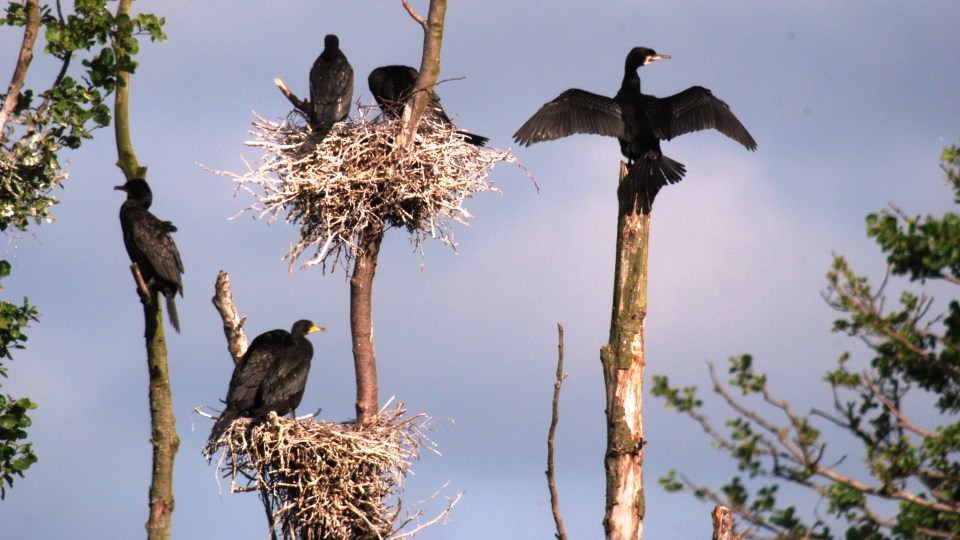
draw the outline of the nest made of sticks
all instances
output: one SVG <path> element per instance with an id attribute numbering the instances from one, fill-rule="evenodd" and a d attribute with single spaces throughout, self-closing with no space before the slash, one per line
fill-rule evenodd
<path id="1" fill-rule="evenodd" d="M 486 178 L 495 163 L 503 161 L 520 165 L 510 151 L 478 147 L 468 143 L 452 124 L 439 121 L 435 115 L 424 115 L 412 149 L 407 152 L 394 143 L 400 138 L 403 122 L 378 115 L 371 118 L 371 107 L 358 106 L 359 114 L 335 125 L 325 134 L 315 133 L 296 111 L 279 124 L 256 116 L 251 133 L 255 139 L 244 144 L 266 150 L 257 167 L 247 163 L 248 171 L 243 175 L 220 171 L 211 171 L 231 178 L 255 197 L 255 202 L 240 213 L 251 212 L 257 219 L 267 217 L 271 223 L 286 213 L 286 220 L 300 225 L 299 238 L 286 255 L 291 265 L 310 247 L 316 247 L 316 254 L 303 266 L 342 262 L 348 266 L 362 248 L 358 239 L 367 228 L 402 227 L 410 233 L 412 242 L 422 250 L 422 241 L 429 237 L 455 248 L 452 230 L 453 223 L 467 224 L 471 216 L 463 203 L 475 193 L 500 191 Z"/>
<path id="2" fill-rule="evenodd" d="M 400 531 L 409 524 L 419 520 L 422 511 L 398 521 L 400 501 L 394 498 L 403 490 L 403 481 L 413 460 L 419 459 L 421 447 L 433 444 L 424 434 L 431 419 L 425 415 L 405 417 L 401 405 L 392 414 L 378 416 L 373 424 L 358 429 L 356 425 L 305 420 L 291 420 L 271 413 L 266 420 L 258 422 L 243 418 L 234 421 L 222 437 L 205 450 L 208 459 L 222 448 L 223 454 L 218 467 L 223 475 L 231 478 L 231 490 L 236 492 L 257 491 L 265 506 L 274 530 L 279 530 L 284 538 L 307 540 L 321 539 L 396 538 L 411 535 Z"/>

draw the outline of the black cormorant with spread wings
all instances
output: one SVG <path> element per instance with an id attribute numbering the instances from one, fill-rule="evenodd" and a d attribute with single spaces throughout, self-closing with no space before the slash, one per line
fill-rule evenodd
<path id="1" fill-rule="evenodd" d="M 182 297 L 183 289 L 181 275 L 185 270 L 177 247 L 170 233 L 174 232 L 178 229 L 169 221 L 162 221 L 149 211 L 152 201 L 152 191 L 144 179 L 134 179 L 114 188 L 127 193 L 127 198 L 120 208 L 120 220 L 125 248 L 132 262 L 136 263 L 150 293 L 159 292 L 165 297 L 169 319 L 176 332 L 181 332 L 175 304 L 175 296 L 178 292 Z"/>
<path id="2" fill-rule="evenodd" d="M 623 81 L 617 94 L 612 98 L 577 89 L 569 89 L 542 107 L 514 134 L 515 141 L 526 146 L 536 142 L 552 140 L 578 133 L 597 134 L 619 138 L 622 153 L 629 161 L 632 189 L 644 189 L 653 194 L 665 184 L 679 182 L 685 173 L 684 165 L 663 155 L 659 143 L 689 132 L 713 128 L 740 143 L 749 150 L 756 150 L 756 142 L 730 110 L 729 106 L 705 88 L 696 85 L 670 97 L 660 98 L 641 93 L 639 68 L 659 59 L 669 59 L 670 55 L 660 55 L 648 48 L 636 47 L 626 57 Z"/>
<path id="3" fill-rule="evenodd" d="M 318 130 L 327 131 L 333 124 L 346 118 L 349 114 L 353 93 L 354 75 L 352 67 L 339 47 L 339 39 L 335 34 L 326 35 L 324 49 L 313 65 L 309 75 L 312 116 L 311 121 Z"/>
<path id="4" fill-rule="evenodd" d="M 389 118 L 398 118 L 402 116 L 404 104 L 415 87 L 419 72 L 413 67 L 401 65 L 380 66 L 373 70 L 368 77 L 368 84 L 371 92 L 384 115 Z M 439 96 L 433 92 L 427 108 L 442 122 L 452 126 L 453 124 L 441 105 Z M 476 146 L 484 146 L 489 138 L 463 131 L 457 132 L 465 137 L 466 141 Z"/>
<path id="5" fill-rule="evenodd" d="M 289 332 L 280 328 L 259 334 L 250 344 L 240 361 L 235 367 L 229 385 L 225 402 L 226 407 L 212 428 L 209 442 L 215 443 L 234 419 L 241 417 L 260 418 L 272 411 L 281 416 L 296 410 L 302 400 L 313 354 L 313 347 L 305 335 L 325 329 L 308 320 L 298 320 Z"/>

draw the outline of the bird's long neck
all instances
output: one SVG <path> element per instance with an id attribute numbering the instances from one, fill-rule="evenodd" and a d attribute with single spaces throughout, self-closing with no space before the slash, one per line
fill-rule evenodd
<path id="1" fill-rule="evenodd" d="M 639 93 L 641 87 L 640 78 L 636 67 L 629 66 L 626 66 L 622 83 L 621 88 L 629 88 Z"/>

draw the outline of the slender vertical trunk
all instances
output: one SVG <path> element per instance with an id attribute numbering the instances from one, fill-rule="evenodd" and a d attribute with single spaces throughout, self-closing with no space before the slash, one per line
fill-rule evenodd
<path id="1" fill-rule="evenodd" d="M 645 506 L 642 469 L 644 439 L 642 421 L 642 400 L 643 372 L 645 364 L 643 334 L 647 303 L 647 268 L 650 219 L 649 209 L 652 199 L 638 203 L 634 200 L 635 195 L 620 189 L 614 289 L 609 343 L 600 350 L 606 390 L 607 444 L 605 459 L 606 481 L 606 509 L 603 523 L 607 540 L 633 540 L 641 538 Z M 627 167 L 621 163 L 620 182 L 626 177 Z"/>
<path id="2" fill-rule="evenodd" d="M 171 535 L 171 515 L 174 508 L 173 479 L 174 459 L 179 446 L 179 438 L 176 432 L 168 369 L 167 352 L 163 327 L 163 318 L 159 293 L 153 292 L 150 301 L 144 303 L 145 331 L 149 377 L 149 398 L 151 418 L 151 442 L 153 446 L 152 480 L 149 492 L 149 517 L 146 524 L 149 540 L 168 540 Z"/>
<path id="3" fill-rule="evenodd" d="M 426 21 L 415 16 L 422 26 L 424 31 L 424 39 L 421 63 L 418 77 L 412 99 L 405 108 L 404 115 L 404 127 L 400 146 L 408 150 L 412 149 L 412 145 L 422 116 L 434 91 L 434 87 L 440 71 L 440 55 L 447 4 L 446 0 L 431 0 Z M 408 11 L 413 9 L 407 4 Z"/>
<path id="4" fill-rule="evenodd" d="M 376 415 L 378 408 L 378 387 L 372 316 L 372 290 L 380 247 L 384 233 L 383 224 L 371 224 L 361 232 L 359 242 L 362 252 L 355 258 L 353 275 L 350 281 L 350 316 L 356 377 L 357 397 L 356 402 L 357 424 L 361 426 L 369 424 Z"/>
<path id="5" fill-rule="evenodd" d="M 146 351 L 149 377 L 149 397 L 151 420 L 151 442 L 153 446 L 153 458 L 151 482 L 149 493 L 149 515 L 146 525 L 149 540 L 169 540 L 171 532 L 171 516 L 174 508 L 173 485 L 174 460 L 180 441 L 176 432 L 168 370 L 167 351 L 163 326 L 163 318 L 159 293 L 150 293 L 143 287 L 142 282 L 138 288 L 144 310 Z M 121 83 L 116 90 L 114 112 L 115 131 L 118 159 L 117 163 L 128 181 L 137 178 L 145 178 L 146 168 L 140 166 L 134 150 L 130 134 L 128 106 L 129 84 L 129 73 L 120 73 Z M 129 15 L 131 0 L 121 0 L 117 9 L 117 16 Z M 113 46 L 120 54 L 124 52 L 120 41 L 115 40 Z"/>

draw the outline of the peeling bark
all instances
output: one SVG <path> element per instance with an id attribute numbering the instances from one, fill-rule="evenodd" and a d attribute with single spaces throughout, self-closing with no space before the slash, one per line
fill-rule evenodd
<path id="1" fill-rule="evenodd" d="M 647 303 L 647 269 L 650 214 L 652 199 L 636 201 L 637 195 L 620 189 L 614 289 L 609 342 L 600 350 L 606 391 L 607 447 L 605 458 L 606 482 L 606 509 L 603 522 L 607 540 L 641 539 L 645 510 L 642 467 L 644 438 L 642 420 L 642 393 L 645 362 L 643 337 Z M 626 177 L 627 167 L 621 163 L 620 182 Z"/>

